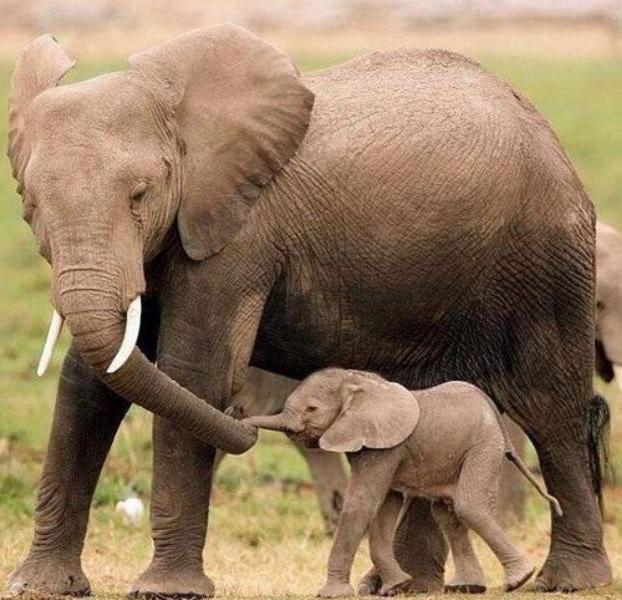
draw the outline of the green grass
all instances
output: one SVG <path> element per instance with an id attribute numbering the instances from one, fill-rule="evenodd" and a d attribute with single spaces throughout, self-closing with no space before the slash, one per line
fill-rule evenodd
<path id="1" fill-rule="evenodd" d="M 59 350 L 46 378 L 36 379 L 34 371 L 50 315 L 48 267 L 38 255 L 31 233 L 20 217 L 21 207 L 5 156 L 0 161 L 0 418 L 0 588 L 27 548 L 31 533 L 35 490 L 51 419 L 58 369 L 63 352 Z M 207 557 L 209 569 L 227 596 L 266 594 L 276 590 L 310 594 L 319 587 L 328 547 L 303 459 L 279 435 L 263 435 L 259 445 L 243 457 L 227 459 L 218 475 L 210 527 L 212 531 Z M 548 118 L 566 148 L 593 199 L 602 219 L 622 228 L 622 68 L 614 60 L 553 61 L 479 57 L 485 64 L 527 94 Z M 96 493 L 84 565 L 99 591 L 121 592 L 149 560 L 148 524 L 144 523 L 137 531 L 124 526 L 114 514 L 114 503 L 130 490 L 148 498 L 151 468 L 150 419 L 143 411 L 133 409 L 110 455 Z M 539 562 L 546 554 L 548 523 L 544 503 L 530 494 L 527 521 L 512 532 Z M 622 501 L 616 489 L 608 492 L 607 540 L 616 570 L 622 569 L 622 540 L 618 532 L 622 519 Z M 303 70 L 317 69 L 347 57 L 299 55 L 297 59 Z M 82 78 L 124 66 L 120 63 L 81 64 L 71 78 Z M 622 424 L 614 423 L 613 447 L 618 473 L 622 472 Z M 6 106 L 10 68 L 0 64 L 0 106 Z M 499 568 L 482 547 L 494 583 L 499 583 Z M 364 550 L 357 562 L 356 572 L 361 573 L 366 563 Z M 621 400 L 615 390 L 603 388 L 613 402 Z M 0 140 L 7 138 L 5 118 L 0 121 Z"/>

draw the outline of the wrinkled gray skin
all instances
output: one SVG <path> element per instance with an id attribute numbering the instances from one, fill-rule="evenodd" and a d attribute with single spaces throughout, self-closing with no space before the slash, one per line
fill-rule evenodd
<path id="1" fill-rule="evenodd" d="M 347 452 L 352 468 L 352 476 L 329 559 L 327 580 L 318 595 L 324 597 L 350 596 L 355 594 L 350 582 L 351 565 L 365 531 L 369 530 L 370 553 L 374 566 L 359 586 L 359 593 L 377 592 L 381 595 L 394 595 L 412 583 L 394 558 L 392 540 L 400 506 L 391 492 L 398 492 L 406 497 L 423 496 L 434 500 L 434 513 L 450 544 L 456 567 L 455 577 L 446 588 L 452 591 L 486 591 L 484 575 L 469 541 L 468 527 L 479 534 L 490 547 L 504 567 L 504 589 L 510 591 L 523 585 L 535 570 L 525 555 L 512 544 L 495 518 L 503 459 L 510 458 L 531 481 L 535 482 L 515 453 L 493 402 L 478 387 L 462 382 L 450 382 L 425 390 L 410 391 L 375 374 L 329 367 L 306 378 L 288 398 L 282 412 L 272 416 L 259 416 L 246 419 L 249 425 L 285 432 L 307 445 L 334 452 Z M 551 501 L 557 515 L 562 516 L 559 503 L 535 483 L 541 494 Z M 375 574 L 383 584 L 378 591 L 370 587 L 370 580 Z"/>
<path id="2" fill-rule="evenodd" d="M 474 382 L 498 402 L 534 441 L 547 485 L 564 505 L 565 516 L 553 520 L 550 552 L 537 583 L 544 590 L 596 587 L 611 580 L 586 444 L 594 358 L 594 209 L 546 120 L 520 94 L 465 57 L 438 50 L 389 50 L 301 78 L 287 56 L 242 29 L 224 26 L 190 32 L 132 57 L 129 69 L 68 85 L 60 80 L 73 63 L 50 36 L 39 37 L 21 53 L 13 73 L 9 107 L 9 156 L 28 221 L 53 272 L 51 301 L 66 321 L 74 340 L 61 372 L 52 431 L 40 483 L 32 549 L 9 581 L 10 590 L 84 595 L 90 588 L 80 560 L 93 491 L 111 442 L 131 401 L 154 412 L 154 468 L 151 512 L 154 552 L 150 565 L 132 586 L 133 593 L 211 595 L 215 587 L 202 568 L 215 447 L 241 453 L 255 443 L 256 433 L 220 412 L 243 383 L 248 364 L 297 379 L 331 364 L 374 371 L 410 388 L 424 388 L 455 379 Z M 442 589 L 447 548 L 428 501 L 414 500 L 395 534 L 396 558 L 428 590 Z M 118 372 L 106 372 L 122 341 L 127 307 L 138 293 L 144 296 L 139 344 Z"/>
<path id="3" fill-rule="evenodd" d="M 336 528 L 347 485 L 347 477 L 341 456 L 318 448 L 307 448 L 294 442 L 294 447 L 299 451 L 307 463 L 316 491 L 327 534 L 332 535 Z M 272 415 L 281 411 L 287 398 L 300 382 L 255 368 L 250 368 L 244 386 L 234 397 L 226 413 L 239 418 L 261 415 Z M 223 456 L 220 451 L 216 457 L 215 470 Z"/>
<path id="4" fill-rule="evenodd" d="M 325 451 L 320 448 L 307 448 L 292 441 L 293 445 L 301 454 L 307 463 L 316 491 L 327 534 L 332 535 L 336 528 L 347 486 L 347 476 L 341 456 Z M 240 419 L 245 417 L 276 414 L 282 410 L 287 398 L 300 382 L 255 368 L 250 368 L 243 388 L 234 396 L 226 413 Z M 525 499 L 524 478 L 511 463 L 507 462 L 503 465 L 499 503 L 500 518 L 505 522 L 521 521 L 524 517 Z M 505 415 L 503 415 L 504 427 L 508 430 L 512 445 L 522 459 L 526 437 L 522 430 Z M 216 454 L 215 471 L 224 456 L 222 452 Z"/>
<path id="5" fill-rule="evenodd" d="M 599 221 L 596 226 L 596 372 L 607 382 L 611 382 L 614 378 L 622 390 L 622 235 L 612 227 Z"/>

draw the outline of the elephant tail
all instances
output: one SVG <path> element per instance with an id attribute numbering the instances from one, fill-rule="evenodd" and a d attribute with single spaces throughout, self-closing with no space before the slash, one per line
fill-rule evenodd
<path id="1" fill-rule="evenodd" d="M 563 511 L 558 500 L 553 495 L 549 494 L 546 490 L 533 475 L 521 459 L 511 447 L 505 450 L 505 454 L 506 458 L 511 461 L 533 486 L 544 499 L 548 500 L 556 514 L 560 517 L 563 516 Z"/>
<path id="2" fill-rule="evenodd" d="M 593 397 L 588 410 L 588 438 L 587 443 L 588 447 L 590 468 L 593 489 L 598 499 L 600 509 L 602 514 L 604 510 L 604 502 L 602 490 L 603 482 L 606 472 L 610 469 L 609 454 L 610 410 L 607 401 L 604 396 L 597 394 Z"/>

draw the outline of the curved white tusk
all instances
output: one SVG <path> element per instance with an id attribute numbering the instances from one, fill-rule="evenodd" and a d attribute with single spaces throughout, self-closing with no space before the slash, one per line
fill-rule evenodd
<path id="1" fill-rule="evenodd" d="M 53 353 L 56 344 L 63 326 L 64 318 L 54 309 L 46 340 L 44 346 L 36 372 L 37 376 L 42 377 L 45 373 L 50 363 Z"/>
<path id="2" fill-rule="evenodd" d="M 617 384 L 620 390 L 622 391 L 622 366 L 618 365 L 613 365 L 614 377 Z"/>
<path id="3" fill-rule="evenodd" d="M 139 334 L 141 319 L 141 297 L 137 296 L 130 304 L 127 311 L 125 331 L 122 343 L 116 355 L 107 370 L 107 373 L 115 373 L 127 361 L 137 342 Z"/>

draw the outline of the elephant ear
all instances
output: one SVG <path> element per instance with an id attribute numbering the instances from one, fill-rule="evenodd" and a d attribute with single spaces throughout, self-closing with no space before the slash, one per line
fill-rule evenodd
<path id="1" fill-rule="evenodd" d="M 30 153 L 30 145 L 26 135 L 25 118 L 29 106 L 34 98 L 47 89 L 56 86 L 67 72 L 74 66 L 75 62 L 69 58 L 55 38 L 49 35 L 44 35 L 37 38 L 24 48 L 18 57 L 12 74 L 9 99 L 9 139 L 8 154 L 11 164 L 13 177 L 18 181 L 20 194 L 23 183 L 23 177 Z"/>
<path id="2" fill-rule="evenodd" d="M 131 65 L 140 72 L 154 79 L 174 111 L 179 133 L 187 149 L 184 191 L 178 216 L 178 226 L 185 251 L 192 259 L 200 260 L 220 251 L 238 232 L 263 188 L 294 154 L 306 133 L 313 104 L 313 94 L 302 84 L 297 69 L 284 54 L 243 29 L 231 24 L 189 32 L 130 58 Z"/>
<path id="3" fill-rule="evenodd" d="M 335 452 L 357 452 L 363 447 L 377 449 L 391 448 L 403 442 L 414 430 L 419 419 L 420 409 L 414 394 L 402 386 L 355 372 L 347 377 L 342 384 L 341 391 L 343 403 L 341 413 L 320 438 L 319 444 L 322 449 Z"/>

